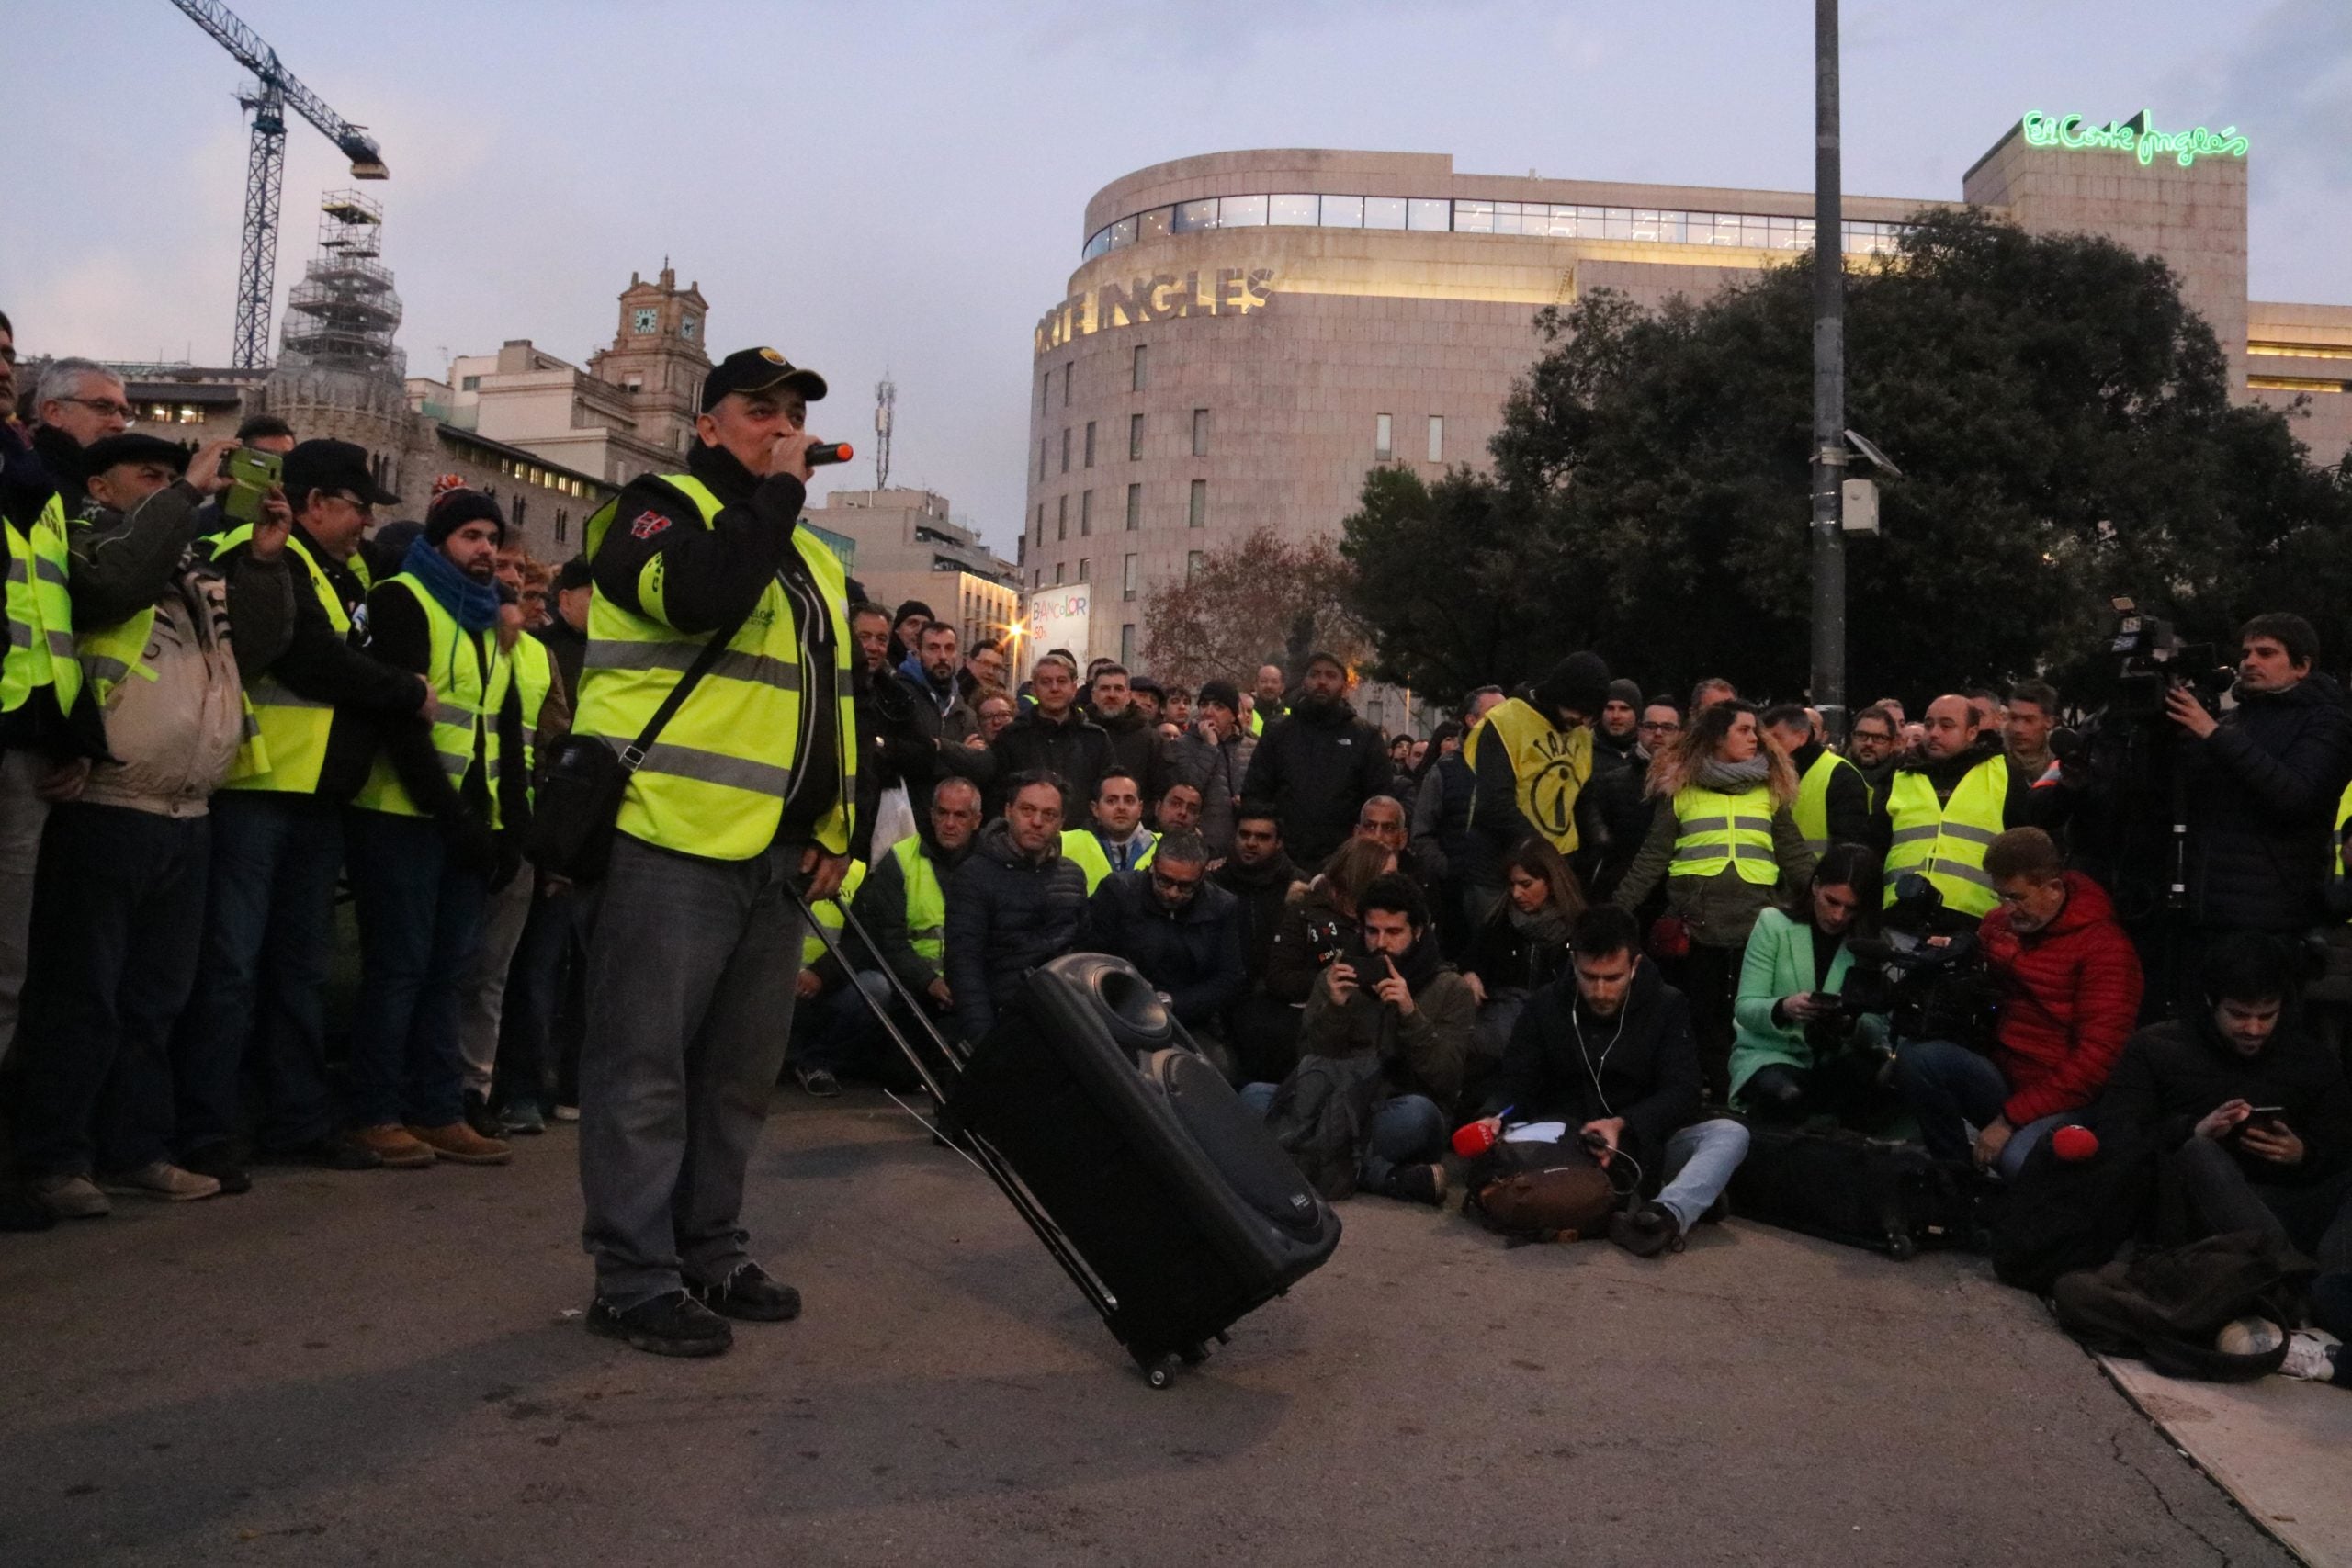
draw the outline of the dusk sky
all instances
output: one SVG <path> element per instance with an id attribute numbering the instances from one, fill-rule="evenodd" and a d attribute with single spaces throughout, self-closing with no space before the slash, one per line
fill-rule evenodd
<path id="1" fill-rule="evenodd" d="M 1809 191 L 1812 174 L 1811 0 L 1650 0 L 1645 4 L 1257 4 L 805 5 L 233 0 L 292 72 L 384 147 L 385 254 L 407 308 L 400 340 L 416 374 L 521 337 L 580 365 L 615 333 L 617 291 L 667 257 L 708 297 L 714 350 L 766 343 L 826 374 L 834 390 L 810 422 L 823 437 L 867 441 L 872 385 L 887 369 L 899 386 L 897 482 L 930 486 L 1009 554 L 1023 504 L 1033 325 L 1078 265 L 1084 203 L 1099 186 L 1143 164 L 1221 149 L 1303 146 L 1452 152 L 1460 171 Z M 2352 303 L 2352 6 L 2345 0 L 1847 3 L 1844 178 L 1851 193 L 1956 199 L 1963 171 L 2027 109 L 2124 117 L 2144 107 L 2165 129 L 2233 125 L 2251 139 L 2251 294 L 2256 299 Z M 19 107 L 0 167 L 0 299 L 23 353 L 227 361 L 247 134 L 233 97 L 244 73 L 167 0 L 10 0 L 7 54 Z M 277 278 L 280 299 L 312 251 L 320 192 L 349 184 L 345 164 L 308 124 L 290 129 Z M 872 482 L 864 461 L 818 487 Z"/>

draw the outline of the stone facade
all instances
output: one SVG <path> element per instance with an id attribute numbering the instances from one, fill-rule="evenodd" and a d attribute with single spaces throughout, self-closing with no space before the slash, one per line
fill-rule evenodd
<path id="1" fill-rule="evenodd" d="M 849 539 L 855 547 L 851 572 L 868 598 L 891 609 L 910 599 L 929 605 L 935 616 L 957 626 L 960 645 L 967 649 L 981 638 L 1001 638 L 1023 616 L 1016 567 L 988 551 L 970 529 L 953 521 L 948 499 L 931 491 L 894 487 L 887 490 L 835 491 L 826 495 L 823 505 L 805 513 L 803 522 Z"/>
<path id="2" fill-rule="evenodd" d="M 1295 537 L 1336 532 L 1374 464 L 1406 464 L 1432 479 L 1451 465 L 1484 466 L 1510 389 L 1540 351 L 1533 313 L 1605 287 L 1653 307 L 1678 294 L 1695 298 L 1811 248 L 1811 194 L 1456 174 L 1447 155 L 1278 150 L 1210 154 L 1152 166 L 1109 184 L 1088 203 L 1081 263 L 1035 328 L 1020 561 L 1023 585 L 1093 584 L 1089 657 L 1139 642 L 1142 602 L 1152 584 L 1182 576 L 1193 556 L 1265 526 Z M 2012 131 L 1969 173 L 1962 195 L 2032 230 L 2103 232 L 2170 263 L 2228 351 L 2239 395 L 2269 402 L 2310 400 L 2300 432 L 2319 461 L 2334 462 L 2352 437 L 2352 307 L 2250 305 L 2245 299 L 2245 161 L 2232 153 L 2140 163 L 2131 152 L 2034 146 Z M 1890 247 L 1895 225 L 1943 202 L 1849 196 L 1844 240 L 1849 261 Z"/>

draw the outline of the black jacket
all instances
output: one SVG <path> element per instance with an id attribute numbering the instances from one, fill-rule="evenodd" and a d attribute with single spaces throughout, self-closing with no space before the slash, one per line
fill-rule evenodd
<path id="1" fill-rule="evenodd" d="M 1057 724 L 1034 707 L 1020 715 L 998 736 L 992 745 L 994 777 L 987 781 L 989 816 L 1001 815 L 1010 780 L 1021 773 L 1041 771 L 1058 774 L 1065 784 L 1064 822 L 1070 827 L 1083 823 L 1101 776 L 1112 764 L 1112 747 L 1108 735 L 1073 706 Z"/>
<path id="2" fill-rule="evenodd" d="M 2240 694 L 2238 704 L 2205 741 L 2178 738 L 2188 800 L 2188 917 L 2192 923 L 2211 929 L 2290 931 L 2321 922 L 2335 808 L 2352 771 L 2352 716 L 2342 690 L 2328 675 L 2313 674 L 2282 694 Z"/>
<path id="3" fill-rule="evenodd" d="M 1241 912 L 1236 897 L 1204 878 L 1187 905 L 1173 913 L 1160 904 L 1147 871 L 1128 871 L 1107 877 L 1089 900 L 1090 947 L 1130 962 L 1159 991 L 1167 993 L 1178 1020 L 1189 1028 L 1212 1026 L 1227 1008 L 1244 995 L 1248 982 L 1243 955 Z"/>
<path id="4" fill-rule="evenodd" d="M 587 646 L 587 637 L 558 615 L 547 625 L 531 632 L 547 648 L 557 674 L 568 711 L 577 714 L 578 707 L 578 688 Z"/>
<path id="5" fill-rule="evenodd" d="M 1088 897 L 1083 872 L 1050 840 L 1038 857 L 1025 857 L 1015 851 L 1005 821 L 989 822 L 971 853 L 947 884 L 945 969 L 960 1028 L 967 1041 L 978 1043 L 993 1026 L 999 1010 L 1013 1002 L 1029 970 L 1081 947 L 1087 924 Z"/>
<path id="6" fill-rule="evenodd" d="M 1638 854 L 1650 831 L 1657 802 L 1645 795 L 1649 756 L 1638 747 L 1614 747 L 1596 731 L 1593 773 L 1577 799 L 1580 845 L 1575 865 L 1589 895 L 1598 900 L 1611 897 Z"/>
<path id="7" fill-rule="evenodd" d="M 944 976 L 944 956 L 937 968 L 915 951 L 908 923 L 907 885 L 895 852 L 876 854 L 851 905 L 854 915 L 879 950 L 879 957 L 915 997 L 922 998 L 933 980 Z M 927 823 L 919 836 L 922 856 L 930 863 L 944 894 L 952 884 L 956 871 L 970 857 L 972 844 L 951 855 L 941 849 L 929 831 Z M 854 955 L 871 960 L 853 940 L 848 950 Z M 820 964 L 832 962 L 829 953 Z"/>
<path id="8" fill-rule="evenodd" d="M 1134 775 L 1144 806 L 1146 825 L 1156 827 L 1156 807 L 1174 775 L 1170 766 L 1169 744 L 1154 724 L 1147 722 L 1141 710 L 1132 705 L 1114 716 L 1093 715 L 1093 721 L 1108 738 L 1113 762 Z"/>
<path id="9" fill-rule="evenodd" d="M 1270 860 L 1253 867 L 1228 857 L 1208 878 L 1236 897 L 1242 935 L 1243 962 L 1248 981 L 1254 985 L 1265 976 L 1275 934 L 1280 929 L 1291 886 L 1301 874 L 1286 853 L 1279 852 Z"/>
<path id="10" fill-rule="evenodd" d="M 2192 1136 L 2196 1122 L 2225 1102 L 2241 1097 L 2255 1106 L 2284 1106 L 2278 1119 L 2306 1145 L 2306 1158 L 2298 1166 L 2282 1166 L 2245 1154 L 2233 1141 L 2225 1143 L 2250 1180 L 2290 1187 L 2322 1180 L 2352 1163 L 2352 1091 L 2341 1063 L 2324 1042 L 2302 1027 L 2291 1007 L 2261 1053 L 2251 1058 L 2241 1056 L 2212 1029 L 2209 1016 L 2154 1024 L 2132 1036 L 2109 1077 L 2096 1117 L 2102 1134 L 2152 1136 L 2159 1149 L 2174 1150 Z"/>
<path id="11" fill-rule="evenodd" d="M 1617 1018 L 1596 1018 L 1581 1005 L 1573 972 L 1531 996 L 1505 1049 L 1500 1072 L 1487 1097 L 1488 1114 L 1510 1108 L 1513 1121 L 1565 1120 L 1571 1133 L 1588 1122 L 1620 1116 L 1627 1122 L 1621 1145 L 1640 1162 L 1651 1184 L 1663 1174 L 1657 1168 L 1665 1139 L 1701 1114 L 1701 1076 L 1688 1004 L 1680 992 L 1666 985 L 1652 962 L 1640 958 L 1630 992 Z"/>
<path id="12" fill-rule="evenodd" d="M 1303 865 L 1318 865 L 1349 838 L 1364 800 L 1386 792 L 1393 773 L 1379 729 L 1357 718 L 1351 705 L 1342 699 L 1327 705 L 1301 703 L 1283 720 L 1269 725 L 1259 742 L 1245 777 L 1244 797 L 1271 803 L 1279 814 L 1285 847 Z"/>
<path id="13" fill-rule="evenodd" d="M 1833 844 L 1870 842 L 1872 795 L 1870 784 L 1859 771 L 1849 766 L 1834 767 L 1829 778 L 1825 804 L 1828 841 Z M 1800 782 L 1827 749 L 1817 741 L 1809 743 L 1792 754 L 1791 761 Z"/>
<path id="14" fill-rule="evenodd" d="M 348 636 L 337 631 L 311 587 L 307 571 L 292 558 L 294 612 L 291 643 L 269 666 L 267 673 L 298 696 L 333 705 L 335 710 L 316 795 L 331 801 L 346 801 L 367 782 L 387 723 L 417 716 L 424 690 L 418 675 L 394 662 L 369 657 L 368 616 L 356 614 L 368 601 L 368 589 L 349 566 L 328 552 L 298 523 L 292 536 L 314 560 L 354 626 Z M 220 570 L 234 574 L 248 546 L 241 545 L 219 558 Z M 414 663 L 420 671 L 426 660 L 420 655 Z"/>
<path id="15" fill-rule="evenodd" d="M 1489 997 L 1507 987 L 1532 991 L 1545 986 L 1569 971 L 1569 953 L 1566 940 L 1548 942 L 1520 928 L 1511 919 L 1512 907 L 1507 897 L 1477 929 L 1456 965 L 1464 975 L 1476 975 Z"/>
<path id="16" fill-rule="evenodd" d="M 786 474 L 755 477 L 726 449 L 696 442 L 687 453 L 686 468 L 718 496 L 723 507 L 708 528 L 688 498 L 650 474 L 633 480 L 613 502 L 613 516 L 591 563 L 597 592 L 618 606 L 668 625 L 686 638 L 703 638 L 753 609 L 771 581 L 781 584 L 793 607 L 802 670 L 832 668 L 836 658 L 831 623 L 813 578 L 793 541 L 806 494 L 800 481 Z M 838 769 L 811 761 L 834 758 L 839 744 L 837 703 L 817 702 L 803 705 L 807 733 L 779 829 L 780 839 L 808 838 L 817 822 L 842 802 L 842 781 Z M 650 583 L 659 583 L 658 604 L 648 604 L 640 592 Z"/>
<path id="17" fill-rule="evenodd" d="M 923 816 L 932 788 L 950 775 L 968 778 L 984 790 L 995 773 L 988 750 L 965 745 L 965 739 L 978 734 L 977 717 L 954 684 L 951 705 L 944 713 L 927 680 L 910 676 L 903 668 L 886 677 L 890 688 L 887 701 L 876 703 L 891 716 L 884 744 L 890 761 L 908 790 L 919 819 Z M 879 699 L 886 676 L 875 675 L 876 693 Z"/>

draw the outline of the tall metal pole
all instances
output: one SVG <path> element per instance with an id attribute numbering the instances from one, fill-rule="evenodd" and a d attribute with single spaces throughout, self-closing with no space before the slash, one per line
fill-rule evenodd
<path id="1" fill-rule="evenodd" d="M 1812 582 L 1811 697 L 1824 715 L 1833 739 L 1842 737 L 1846 724 L 1846 593 L 1841 502 L 1846 457 L 1843 334 L 1842 209 L 1839 96 L 1838 0 L 1816 0 L 1816 130 L 1814 370 L 1814 450 L 1811 538 Z"/>

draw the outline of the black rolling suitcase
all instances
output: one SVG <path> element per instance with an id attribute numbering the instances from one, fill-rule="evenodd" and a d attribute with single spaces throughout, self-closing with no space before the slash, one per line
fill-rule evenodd
<path id="1" fill-rule="evenodd" d="M 1322 1264 L 1337 1246 L 1340 1223 L 1129 964 L 1100 954 L 1073 953 L 1028 974 L 1020 998 L 977 1047 L 930 1034 L 936 1056 L 916 1049 L 888 1008 L 876 1008 L 880 1023 L 944 1107 L 944 1120 L 1093 1305 L 1155 1388 L 1168 1386 L 1174 1363 L 1196 1363 L 1233 1323 Z M 811 919 L 808 923 L 847 968 L 838 940 Z M 879 955 L 853 914 L 845 927 Z M 891 978 L 910 1016 L 928 1018 Z"/>
<path id="2" fill-rule="evenodd" d="M 1923 1247 L 1978 1247 L 1974 1213 L 1980 1184 L 1973 1172 L 1937 1162 L 1916 1144 L 1872 1138 L 1843 1129 L 1822 1132 L 1767 1126 L 1750 1122 L 1750 1146 L 1729 1188 L 1732 1209 L 1738 1217 L 1907 1259 Z"/>

